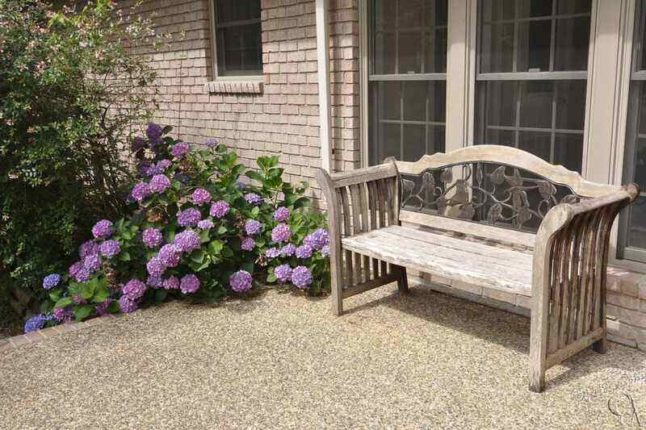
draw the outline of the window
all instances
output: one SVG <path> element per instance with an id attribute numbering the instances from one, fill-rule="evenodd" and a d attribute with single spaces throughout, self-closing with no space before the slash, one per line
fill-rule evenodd
<path id="1" fill-rule="evenodd" d="M 479 11 L 479 42 L 476 91 L 475 143 L 513 146 L 530 152 L 554 164 L 561 164 L 569 169 L 581 171 L 582 166 L 587 70 L 590 30 L 591 0 L 482 0 Z"/>
<path id="2" fill-rule="evenodd" d="M 635 25 L 634 48 L 632 64 L 627 135 L 624 158 L 624 182 L 637 182 L 641 188 L 641 193 L 636 202 L 627 209 L 623 215 L 620 232 L 619 257 L 634 260 L 646 262 L 646 56 L 644 56 L 643 49 L 646 44 L 646 0 L 640 0 L 637 7 L 638 11 Z"/>
<path id="3" fill-rule="evenodd" d="M 425 154 L 444 150 L 446 102 L 447 8 L 447 0 L 394 0 L 388 1 L 372 0 L 368 5 L 369 27 L 369 118 L 369 155 L 371 164 L 377 164 L 390 155 L 403 160 L 416 160 Z"/>
<path id="4" fill-rule="evenodd" d="M 215 51 L 215 70 L 217 76 L 246 76 L 262 74 L 261 20 L 260 13 L 260 0 L 213 0 Z"/>

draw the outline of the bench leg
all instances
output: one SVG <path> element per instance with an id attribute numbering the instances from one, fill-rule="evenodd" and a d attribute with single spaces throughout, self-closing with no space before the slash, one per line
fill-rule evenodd
<path id="1" fill-rule="evenodd" d="M 332 276 L 331 283 L 331 303 L 332 313 L 337 316 L 342 315 L 343 311 L 343 301 L 342 286 L 341 279 L 335 276 Z"/>
<path id="2" fill-rule="evenodd" d="M 400 293 L 405 294 L 409 292 L 408 282 L 406 268 L 404 267 L 399 266 L 397 269 L 399 275 L 397 283 L 398 283 L 398 288 Z"/>
<path id="3" fill-rule="evenodd" d="M 595 342 L 592 346 L 593 350 L 597 352 L 598 353 L 604 354 L 607 352 L 608 342 L 605 333 L 603 338 Z"/>

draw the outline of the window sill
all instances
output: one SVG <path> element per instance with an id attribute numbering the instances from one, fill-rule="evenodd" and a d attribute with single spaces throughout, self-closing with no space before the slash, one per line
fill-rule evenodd
<path id="1" fill-rule="evenodd" d="M 205 89 L 210 93 L 221 94 L 263 94 L 263 80 L 250 79 L 246 80 L 240 79 L 242 80 L 219 80 L 207 82 L 205 85 Z"/>

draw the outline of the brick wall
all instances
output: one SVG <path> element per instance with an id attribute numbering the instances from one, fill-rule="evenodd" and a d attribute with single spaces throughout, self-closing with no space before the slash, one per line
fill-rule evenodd
<path id="1" fill-rule="evenodd" d="M 140 9 L 143 15 L 151 16 L 156 27 L 164 34 L 172 36 L 172 42 L 157 52 L 141 52 L 152 56 L 153 66 L 158 72 L 159 108 L 156 121 L 174 126 L 174 133 L 188 142 L 201 143 L 208 137 L 218 137 L 223 142 L 235 148 L 244 163 L 251 166 L 257 157 L 263 155 L 279 155 L 289 181 L 306 180 L 315 187 L 314 169 L 320 166 L 320 158 L 317 62 L 314 0 L 261 0 L 263 66 L 262 91 L 258 87 L 247 93 L 231 93 L 241 88 L 227 89 L 227 85 L 212 84 L 212 63 L 209 0 L 146 0 Z M 332 0 L 330 6 L 330 72 L 334 159 L 336 170 L 352 168 L 359 163 L 359 128 L 358 13 L 356 0 Z M 124 7 L 130 6 L 130 2 L 122 2 Z"/>

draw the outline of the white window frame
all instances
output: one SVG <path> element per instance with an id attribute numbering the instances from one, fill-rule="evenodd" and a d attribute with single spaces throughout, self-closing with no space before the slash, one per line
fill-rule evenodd
<path id="1" fill-rule="evenodd" d="M 211 60 L 212 74 L 211 81 L 224 81 L 247 82 L 258 82 L 263 80 L 263 70 L 256 74 L 224 75 L 220 75 L 218 71 L 217 32 L 217 22 L 216 18 L 217 14 L 216 5 L 216 0 L 208 0 L 209 8 L 209 29 L 210 35 L 212 62 Z M 261 62 L 261 69 L 262 67 L 262 60 Z"/>
<path id="2" fill-rule="evenodd" d="M 592 0 L 590 48 L 588 59 L 585 122 L 583 142 L 582 176 L 588 180 L 605 183 L 623 184 L 623 173 L 628 101 L 633 43 L 634 17 L 636 9 L 636 0 Z M 447 41 L 448 45 L 446 77 L 446 125 L 445 147 L 447 152 L 474 144 L 476 59 L 478 22 L 478 0 L 449 1 Z M 368 21 L 368 0 L 359 0 L 360 58 L 360 82 L 361 166 L 367 166 L 369 161 L 368 86 L 369 48 Z M 625 259 L 617 260 L 618 223 L 614 224 L 611 236 L 610 263 L 615 266 L 646 273 L 646 264 Z"/>

